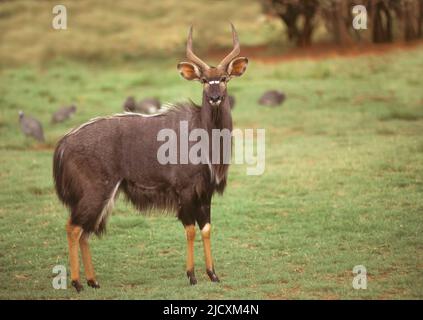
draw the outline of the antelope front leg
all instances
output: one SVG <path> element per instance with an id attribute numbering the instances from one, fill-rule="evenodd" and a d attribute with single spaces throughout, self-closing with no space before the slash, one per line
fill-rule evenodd
<path id="1" fill-rule="evenodd" d="M 206 268 L 206 270 L 207 274 L 212 282 L 218 282 L 220 281 L 216 274 L 214 270 L 212 257 L 211 250 L 211 240 L 210 242 L 211 234 L 211 227 L 210 223 L 206 223 L 202 229 L 201 230 L 202 237 L 204 249 Z"/>
<path id="2" fill-rule="evenodd" d="M 191 225 L 187 225 L 185 226 L 185 230 L 187 242 L 187 248 L 186 269 L 186 273 L 191 285 L 195 285 L 197 282 L 194 271 L 194 243 L 196 231 L 195 230 L 195 225 L 193 224 Z"/>
<path id="3" fill-rule="evenodd" d="M 93 288 L 100 288 L 100 286 L 96 280 L 94 269 L 91 256 L 90 249 L 88 241 L 88 235 L 85 233 L 83 233 L 79 241 L 84 268 L 88 286 L 92 287 Z"/>
<path id="4" fill-rule="evenodd" d="M 78 226 L 72 224 L 70 218 L 66 226 L 68 244 L 69 248 L 69 258 L 71 269 L 71 278 L 72 282 L 71 283 L 74 288 L 79 292 L 83 289 L 83 287 L 80 282 L 79 255 L 78 257 L 79 240 L 81 236 L 82 232 L 82 228 Z"/>

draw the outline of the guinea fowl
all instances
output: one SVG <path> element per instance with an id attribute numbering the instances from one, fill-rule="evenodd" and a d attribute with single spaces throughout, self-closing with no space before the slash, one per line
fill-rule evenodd
<path id="1" fill-rule="evenodd" d="M 269 90 L 271 91 L 266 91 L 260 98 L 258 102 L 260 105 L 271 106 L 275 106 L 279 105 L 283 103 L 286 97 L 284 93 L 280 91 L 276 90 Z"/>
<path id="2" fill-rule="evenodd" d="M 62 107 L 58 110 L 52 115 L 52 123 L 59 123 L 64 121 L 71 117 L 76 111 L 76 106 L 74 105 L 70 105 L 72 106 L 66 106 Z"/>
<path id="3" fill-rule="evenodd" d="M 160 101 L 156 98 L 146 98 L 142 100 L 137 103 L 134 97 L 130 96 L 125 101 L 123 105 L 123 109 L 128 112 L 140 113 L 145 114 L 153 114 L 159 111 L 161 105 Z"/>
<path id="4" fill-rule="evenodd" d="M 128 96 L 130 97 L 127 97 L 123 105 L 123 107 L 124 111 L 129 112 L 135 112 L 137 105 L 134 97 L 132 96 Z"/>
<path id="5" fill-rule="evenodd" d="M 142 113 L 149 114 L 153 114 L 157 112 L 160 108 L 161 104 L 159 100 L 156 98 L 145 98 L 138 103 L 138 107 L 137 109 Z"/>
<path id="6" fill-rule="evenodd" d="M 24 111 L 19 111 L 19 121 L 21 129 L 21 130 L 26 136 L 30 136 L 37 140 L 37 141 L 44 142 L 45 140 L 42 126 L 40 122 L 34 118 L 27 116 L 22 112 Z"/>

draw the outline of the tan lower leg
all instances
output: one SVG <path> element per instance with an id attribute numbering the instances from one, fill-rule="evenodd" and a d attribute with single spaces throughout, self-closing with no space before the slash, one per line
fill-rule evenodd
<path id="1" fill-rule="evenodd" d="M 195 230 L 195 225 L 186 225 L 185 228 L 187 243 L 187 249 L 186 270 L 189 271 L 193 271 L 194 269 L 194 243 L 196 231 Z"/>
<path id="2" fill-rule="evenodd" d="M 88 237 L 86 234 L 82 234 L 82 235 L 79 240 L 82 258 L 83 261 L 86 278 L 88 280 L 94 280 L 95 282 L 95 274 L 93 266 L 92 261 L 89 244 L 88 241 Z"/>
<path id="3" fill-rule="evenodd" d="M 201 231 L 203 243 L 205 257 L 206 269 L 212 271 L 213 269 L 213 264 L 211 250 L 211 244 L 210 240 L 211 234 L 211 226 L 208 222 L 203 228 Z"/>
<path id="4" fill-rule="evenodd" d="M 70 219 L 66 226 L 67 235 L 69 250 L 69 257 L 71 269 L 71 277 L 72 281 L 76 281 L 80 279 L 79 268 L 79 263 L 78 250 L 79 244 L 78 242 L 82 232 L 82 228 L 76 225 L 72 225 Z"/>

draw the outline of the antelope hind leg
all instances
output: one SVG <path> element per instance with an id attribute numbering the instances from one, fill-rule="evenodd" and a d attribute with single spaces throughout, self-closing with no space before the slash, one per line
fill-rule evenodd
<path id="1" fill-rule="evenodd" d="M 82 232 L 82 228 L 78 226 L 72 224 L 70 218 L 66 226 L 67 237 L 69 250 L 69 258 L 71 270 L 71 283 L 78 293 L 83 290 L 83 286 L 80 282 L 80 271 L 78 251 L 79 245 L 79 240 L 81 236 Z"/>
<path id="2" fill-rule="evenodd" d="M 89 242 L 88 243 L 89 238 L 87 233 L 83 232 L 79 240 L 79 244 L 80 246 L 83 263 L 88 286 L 92 287 L 93 288 L 100 288 L 100 286 L 96 279 L 90 251 Z"/>

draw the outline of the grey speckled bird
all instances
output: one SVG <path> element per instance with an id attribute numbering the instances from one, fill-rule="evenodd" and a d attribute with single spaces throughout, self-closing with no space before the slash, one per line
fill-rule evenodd
<path id="1" fill-rule="evenodd" d="M 37 120 L 36 119 L 29 116 L 24 115 L 23 111 L 19 111 L 19 121 L 21 129 L 21 130 L 26 136 L 30 136 L 37 140 L 41 142 L 45 142 L 43 130 L 41 123 Z"/>
<path id="2" fill-rule="evenodd" d="M 132 96 L 128 96 L 130 97 L 127 97 L 123 105 L 123 107 L 124 111 L 131 112 L 135 112 L 137 105 L 134 97 Z"/>
<path id="3" fill-rule="evenodd" d="M 276 90 L 269 90 L 271 91 L 266 91 L 260 98 L 258 102 L 260 105 L 271 106 L 275 106 L 279 105 L 283 103 L 286 97 L 284 93 L 280 91 Z"/>
<path id="4" fill-rule="evenodd" d="M 123 109 L 128 112 L 135 112 L 145 114 L 153 114 L 157 112 L 160 108 L 161 104 L 159 100 L 156 98 L 146 98 L 142 100 L 137 103 L 134 98 L 135 97 L 129 96 L 125 101 L 123 105 Z"/>
<path id="5" fill-rule="evenodd" d="M 156 98 L 145 98 L 139 102 L 137 106 L 137 110 L 142 113 L 149 114 L 153 114 L 157 112 L 160 108 L 161 104 L 159 100 Z"/>
<path id="6" fill-rule="evenodd" d="M 51 122 L 53 123 L 57 123 L 62 122 L 66 120 L 72 116 L 76 111 L 76 106 L 74 105 L 69 105 L 71 106 L 66 106 L 62 107 L 53 114 Z"/>

